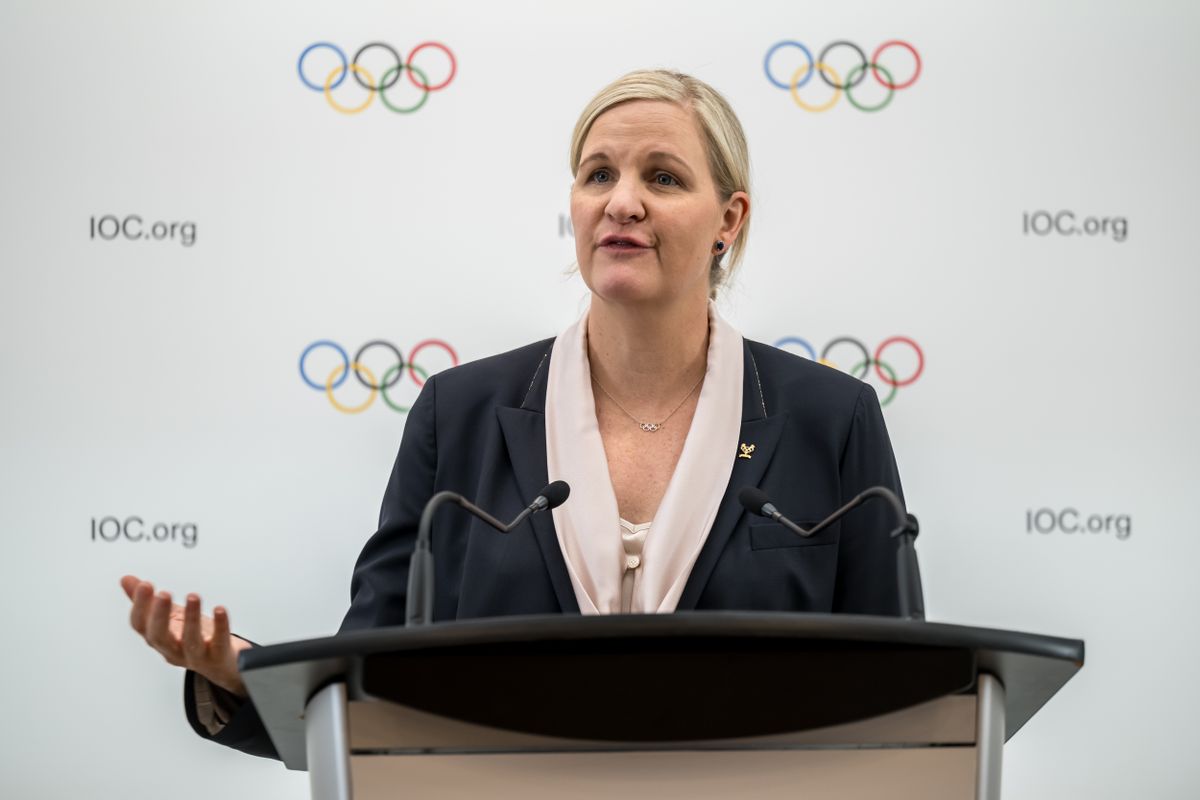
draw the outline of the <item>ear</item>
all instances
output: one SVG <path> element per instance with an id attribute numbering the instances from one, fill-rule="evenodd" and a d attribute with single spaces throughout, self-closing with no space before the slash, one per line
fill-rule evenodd
<path id="1" fill-rule="evenodd" d="M 717 238 L 726 243 L 725 253 L 729 251 L 747 220 L 750 212 L 750 197 L 745 191 L 737 191 L 725 202 L 721 222 L 721 226 Z"/>

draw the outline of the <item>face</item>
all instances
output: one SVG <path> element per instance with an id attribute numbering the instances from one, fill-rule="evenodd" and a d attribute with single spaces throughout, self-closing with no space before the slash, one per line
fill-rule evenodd
<path id="1" fill-rule="evenodd" d="M 571 210 L 579 268 L 585 282 L 594 294 L 608 302 L 665 306 L 681 301 L 707 302 L 709 290 L 709 272 L 715 242 L 722 239 L 728 252 L 748 212 L 748 196 L 740 191 L 723 202 L 712 178 L 699 125 L 692 111 L 672 102 L 638 100 L 624 103 L 606 111 L 595 120 L 582 148 L 580 163 L 571 194 Z"/>

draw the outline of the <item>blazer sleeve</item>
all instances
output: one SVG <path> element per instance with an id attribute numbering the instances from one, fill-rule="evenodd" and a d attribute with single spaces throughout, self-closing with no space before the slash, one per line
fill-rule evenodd
<path id="1" fill-rule="evenodd" d="M 436 473 L 435 380 L 430 377 L 410 410 L 399 449 L 383 500 L 377 532 L 369 539 L 358 557 L 351 580 L 351 603 L 339 631 L 403 624 L 409 560 L 414 547 L 418 522 L 424 505 L 432 494 Z M 223 725 L 203 721 L 198 708 L 196 686 L 203 678 L 190 670 L 185 673 L 184 702 L 188 722 L 199 736 L 252 755 L 278 759 L 279 755 L 252 701 L 239 698 L 209 683 L 214 702 L 230 717 Z"/>
<path id="2" fill-rule="evenodd" d="M 186 670 L 184 684 L 184 704 L 186 717 L 193 730 L 201 737 L 255 756 L 278 759 L 278 754 L 252 701 L 238 697 L 214 684 L 192 670 Z M 199 701 L 199 694 L 207 694 L 212 705 L 219 709 L 219 717 L 214 717 L 213 713 L 203 714 Z"/>
<path id="3" fill-rule="evenodd" d="M 832 611 L 842 613 L 896 616 L 900 614 L 897 572 L 897 542 L 889 537 L 896 524 L 892 510 L 883 502 L 872 500 L 843 517 Z M 870 385 L 863 384 L 856 403 L 840 462 L 841 503 L 847 502 L 861 491 L 873 486 L 882 486 L 896 493 L 903 504 L 903 495 L 897 465 L 876 393 Z"/>
<path id="4" fill-rule="evenodd" d="M 185 712 L 189 723 L 198 735 L 222 745 L 259 757 L 279 759 L 277 751 L 252 701 L 240 698 L 211 683 L 193 671 L 189 670 L 185 672 L 184 695 Z M 230 713 L 229 719 L 212 734 L 201 720 L 197 700 L 197 682 L 204 682 L 214 696 L 214 701 Z"/>

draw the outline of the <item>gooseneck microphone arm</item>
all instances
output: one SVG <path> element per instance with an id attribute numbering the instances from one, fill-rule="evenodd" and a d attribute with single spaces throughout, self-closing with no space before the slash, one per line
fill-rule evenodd
<path id="1" fill-rule="evenodd" d="M 434 597 L 434 564 L 431 546 L 431 532 L 433 519 L 439 508 L 447 503 L 454 503 L 502 533 L 508 533 L 516 528 L 534 513 L 561 505 L 568 497 L 571 489 L 565 481 L 555 481 L 543 489 L 529 506 L 524 509 L 509 523 L 503 523 L 458 493 L 450 491 L 438 492 L 427 502 L 420 517 L 416 542 L 410 561 L 406 599 L 406 626 L 429 624 L 432 620 Z"/>
<path id="2" fill-rule="evenodd" d="M 924 620 L 923 594 L 915 545 L 919 527 L 916 517 L 907 513 L 897 495 L 886 487 L 875 486 L 867 488 L 813 527 L 805 529 L 783 515 L 771 502 L 765 492 L 755 487 L 744 487 L 739 494 L 739 501 L 748 511 L 768 518 L 783 525 L 802 537 L 810 537 L 830 526 L 850 511 L 873 499 L 880 499 L 890 505 L 898 526 L 890 532 L 890 538 L 898 539 L 897 568 L 900 613 L 902 617 L 915 620 Z"/>

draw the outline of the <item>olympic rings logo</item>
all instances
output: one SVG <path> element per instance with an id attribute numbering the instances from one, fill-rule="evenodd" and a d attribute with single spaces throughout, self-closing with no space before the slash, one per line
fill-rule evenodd
<path id="1" fill-rule="evenodd" d="M 880 402 L 881 406 L 886 406 L 894 399 L 899 389 L 914 384 L 924 371 L 925 361 L 923 350 L 913 339 L 905 336 L 892 336 L 883 340 L 875 349 L 873 355 L 862 341 L 849 336 L 840 336 L 830 340 L 821 350 L 819 357 L 815 348 L 805 339 L 789 335 L 776 341 L 773 346 L 781 349 L 798 348 L 804 352 L 789 351 L 834 368 L 840 368 L 838 362 L 833 359 L 835 352 L 844 359 L 843 363 L 851 363 L 849 374 L 864 381 L 873 366 L 877 377 L 891 389 Z M 894 367 L 883 358 L 885 350 L 894 346 L 904 346 L 911 350 L 912 355 L 905 362 L 916 361 L 909 366 L 909 374 L 901 378 Z M 855 355 L 845 360 L 847 348 Z"/>
<path id="2" fill-rule="evenodd" d="M 378 95 L 382 104 L 392 112 L 404 114 L 415 112 L 423 106 L 431 93 L 445 89 L 456 76 L 457 64 L 454 54 L 446 45 L 433 41 L 427 41 L 417 45 L 404 60 L 395 48 L 383 42 L 371 42 L 359 48 L 352 60 L 348 61 L 345 52 L 335 45 L 327 42 L 317 42 L 306 47 L 300 54 L 297 65 L 300 81 L 311 90 L 322 93 L 330 106 L 342 114 L 357 114 L 369 107 Z M 449 59 L 449 74 L 438 83 L 431 83 L 427 74 L 413 63 L 418 53 L 428 49 L 439 50 Z M 331 50 L 341 63 L 335 66 L 316 83 L 306 76 L 305 61 L 315 50 Z M 419 100 L 408 106 L 398 106 L 389 99 L 387 91 L 393 88 L 406 70 L 410 84 L 423 92 Z M 366 99 L 354 106 L 344 105 L 334 98 L 333 90 L 343 84 L 348 74 L 366 91 Z M 381 73 L 378 83 L 367 68 L 360 64 L 361 57 L 370 49 L 384 50 L 396 62 Z"/>
<path id="3" fill-rule="evenodd" d="M 382 340 L 373 340 L 362 345 L 351 359 L 341 345 L 329 340 L 317 340 L 303 350 L 299 359 L 300 377 L 308 387 L 324 393 L 332 406 L 344 414 L 359 414 L 373 404 L 377 396 L 381 397 L 386 405 L 398 413 L 407 413 L 410 408 L 397 402 L 389 393 L 407 373 L 418 388 L 423 386 L 430 373 L 416 363 L 417 354 L 428 348 L 439 348 L 449 355 L 452 367 L 458 365 L 459 359 L 454 349 L 443 340 L 427 339 L 413 346 L 406 359 L 393 343 Z M 322 348 L 331 349 L 340 357 L 340 361 L 319 383 L 307 371 L 307 362 L 313 352 Z M 367 391 L 366 399 L 355 405 L 344 404 L 335 397 L 334 390 L 342 386 L 351 374 Z M 380 348 L 390 353 L 396 361 L 378 375 L 364 363 L 365 354 L 373 348 Z"/>
<path id="4" fill-rule="evenodd" d="M 896 91 L 905 89 L 913 85 L 921 75 L 922 65 L 920 55 L 912 45 L 900 40 L 887 41 L 877 47 L 869 60 L 862 49 L 852 42 L 841 40 L 830 43 L 814 58 L 811 51 L 802 43 L 792 40 L 783 40 L 769 48 L 764 58 L 763 67 L 769 83 L 782 90 L 789 91 L 795 104 L 805 111 L 816 113 L 827 111 L 837 103 L 843 93 L 852 106 L 864 112 L 877 112 L 889 105 Z M 879 63 L 885 51 L 893 48 L 907 50 L 915 63 L 908 78 L 899 82 L 892 70 Z M 785 48 L 798 49 L 806 60 L 785 80 L 781 80 L 772 70 L 772 59 Z M 887 90 L 882 100 L 872 105 L 854 96 L 853 90 L 865 80 L 868 72 Z M 833 90 L 832 96 L 823 103 L 814 103 L 801 98 L 800 89 L 809 84 L 814 74 Z M 846 71 L 844 79 L 829 63 L 829 54 L 837 48 L 848 48 L 856 54 L 859 62 Z"/>

